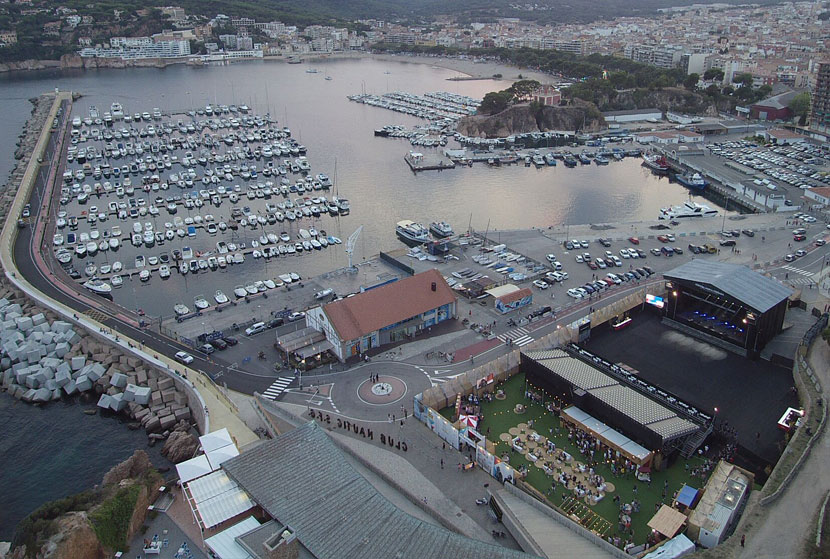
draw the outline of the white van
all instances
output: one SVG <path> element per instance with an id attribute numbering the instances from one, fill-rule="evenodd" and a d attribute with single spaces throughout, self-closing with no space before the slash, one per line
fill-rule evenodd
<path id="1" fill-rule="evenodd" d="M 258 322 L 245 329 L 245 333 L 248 337 L 266 330 L 266 326 L 265 322 Z"/>

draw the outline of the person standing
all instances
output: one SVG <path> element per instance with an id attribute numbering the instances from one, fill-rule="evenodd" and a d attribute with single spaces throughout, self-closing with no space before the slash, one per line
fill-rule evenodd
<path id="1" fill-rule="evenodd" d="M 740 542 L 740 544 L 742 548 L 745 547 L 745 534 L 742 534 Z"/>

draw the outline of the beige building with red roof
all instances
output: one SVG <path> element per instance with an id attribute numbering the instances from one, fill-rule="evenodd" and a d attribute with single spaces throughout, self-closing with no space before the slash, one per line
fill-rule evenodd
<path id="1" fill-rule="evenodd" d="M 456 316 L 457 303 L 455 294 L 438 271 L 433 269 L 359 294 L 307 310 L 306 318 L 307 326 L 322 332 L 333 347 L 332 351 L 342 361 L 382 345 L 408 339 L 423 330 Z"/>

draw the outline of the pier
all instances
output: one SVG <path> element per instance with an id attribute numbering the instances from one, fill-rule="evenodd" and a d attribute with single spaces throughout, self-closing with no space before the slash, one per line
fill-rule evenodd
<path id="1" fill-rule="evenodd" d="M 451 169 L 455 167 L 455 163 L 450 158 L 445 155 L 433 153 L 410 152 L 404 156 L 404 159 L 410 167 L 413 172 L 418 172 L 432 170 L 436 170 Z"/>

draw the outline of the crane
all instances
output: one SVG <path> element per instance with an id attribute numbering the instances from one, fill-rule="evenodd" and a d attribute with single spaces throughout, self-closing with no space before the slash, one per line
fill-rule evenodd
<path id="1" fill-rule="evenodd" d="M 346 243 L 345 251 L 348 255 L 348 266 L 351 270 L 352 266 L 352 256 L 354 251 L 355 245 L 360 234 L 362 232 L 363 226 L 361 225 L 350 235 Z"/>

